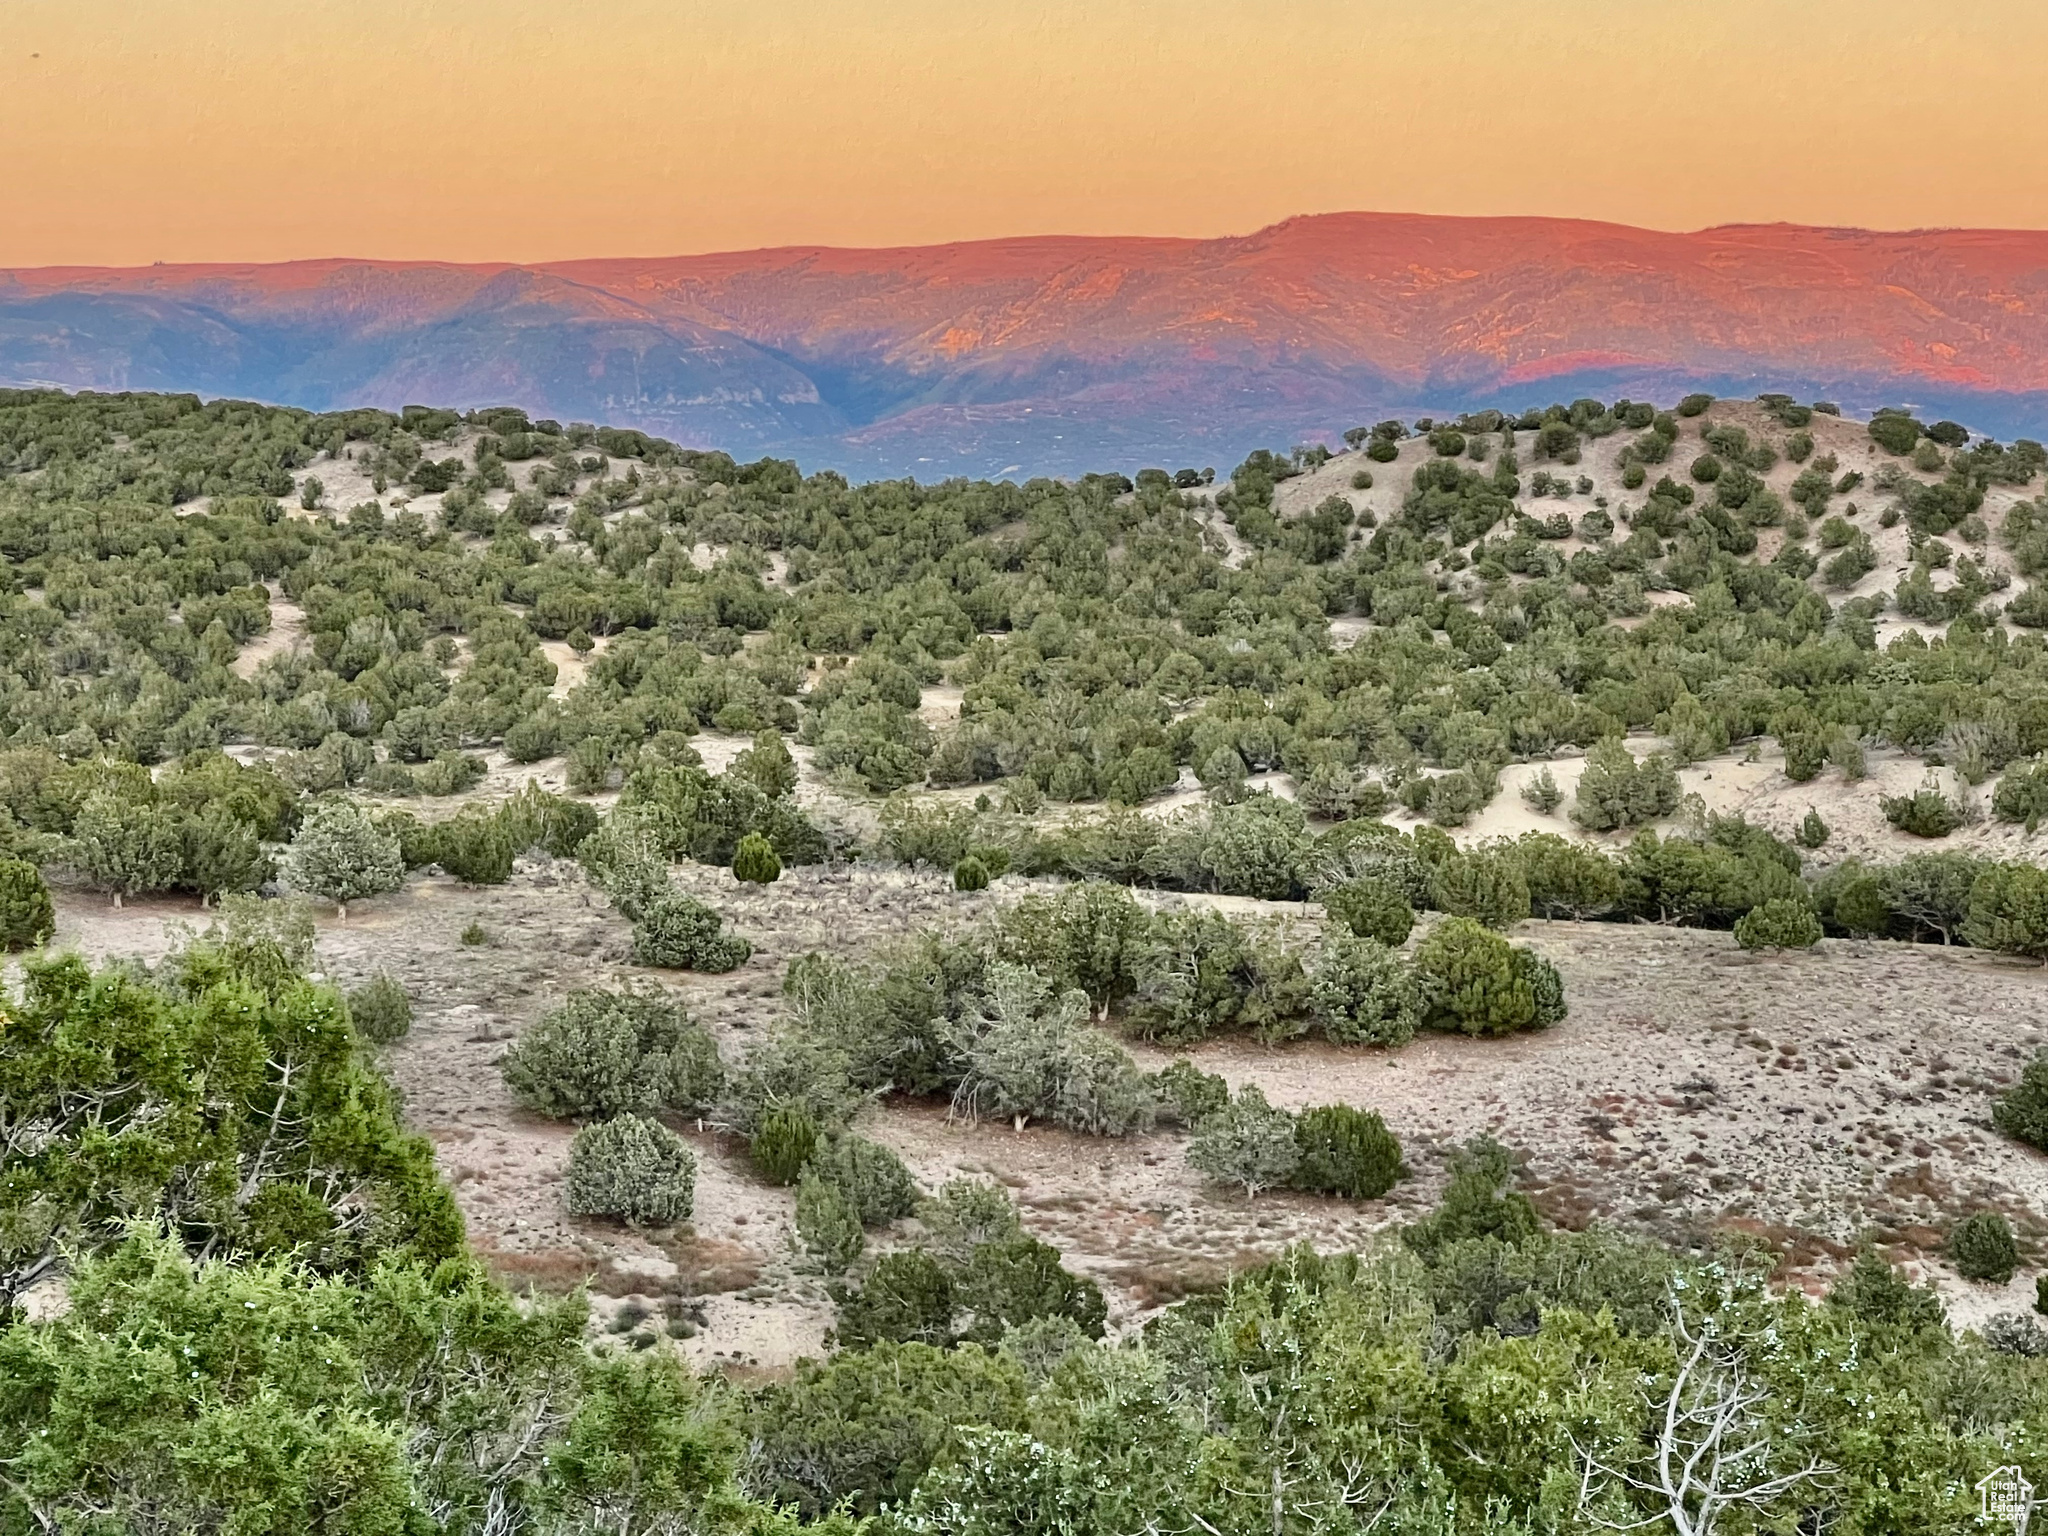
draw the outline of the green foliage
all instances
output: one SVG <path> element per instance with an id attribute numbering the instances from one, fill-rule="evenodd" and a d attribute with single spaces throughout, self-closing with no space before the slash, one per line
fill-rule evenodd
<path id="1" fill-rule="evenodd" d="M 1947 1319 L 1939 1296 L 1932 1288 L 1915 1286 L 1876 1251 L 1866 1246 L 1827 1294 L 1827 1302 L 1872 1327 L 1901 1329 L 1911 1332 L 1942 1329 Z"/>
<path id="2" fill-rule="evenodd" d="M 1046 1318 L 1062 1318 L 1074 1324 L 1088 1338 L 1101 1338 L 1107 1313 L 1106 1301 L 1096 1283 L 1065 1270 L 1056 1249 L 1034 1238 L 1020 1234 L 977 1244 L 954 1282 L 954 1301 L 965 1315 L 957 1335 L 964 1340 L 986 1344 L 1000 1341 L 1007 1330 Z"/>
<path id="3" fill-rule="evenodd" d="M 643 965 L 715 973 L 729 971 L 746 962 L 752 953 L 751 944 L 743 937 L 722 932 L 722 918 L 714 909 L 691 896 L 670 892 L 656 897 L 647 905 L 633 925 L 633 947 L 636 960 Z"/>
<path id="4" fill-rule="evenodd" d="M 2002 1215 L 1989 1211 L 1979 1211 L 1965 1218 L 1951 1231 L 1948 1243 L 1948 1256 L 1959 1274 L 1967 1280 L 2001 1285 L 2011 1280 L 2019 1267 L 2019 1253 L 2011 1227 Z"/>
<path id="5" fill-rule="evenodd" d="M 844 1348 L 827 1362 L 799 1361 L 792 1379 L 769 1386 L 750 1406 L 745 1427 L 755 1446 L 763 1497 L 815 1521 L 842 1504 L 863 1517 L 908 1499 L 934 1465 L 954 1452 L 978 1426 L 1015 1429 L 1026 1422 L 1026 1384 L 1014 1361 L 972 1345 L 951 1351 L 924 1343 L 879 1342 L 865 1348 Z"/>
<path id="6" fill-rule="evenodd" d="M 1808 905 L 1790 898 L 1775 898 L 1749 911 L 1735 923 L 1733 931 L 1737 944 L 1744 950 L 1810 948 L 1819 943 L 1823 935 L 1821 922 Z"/>
<path id="7" fill-rule="evenodd" d="M 1999 1097 L 1993 1108 L 1993 1123 L 2002 1134 L 2041 1150 L 2048 1151 L 2048 1053 L 2037 1051 L 2029 1060 L 2018 1082 Z"/>
<path id="8" fill-rule="evenodd" d="M 1521 796 L 1538 814 L 1547 816 L 1554 813 L 1563 800 L 1563 793 L 1550 769 L 1546 766 L 1524 783 Z"/>
<path id="9" fill-rule="evenodd" d="M 375 1044 L 390 1043 L 402 1038 L 409 1032 L 414 1019 L 411 1001 L 402 985 L 386 973 L 381 973 L 347 994 L 346 1000 L 351 1021 L 359 1036 Z"/>
<path id="10" fill-rule="evenodd" d="M 1516 950 L 1507 941 L 1469 918 L 1449 917 L 1434 925 L 1416 950 L 1415 966 L 1428 1000 L 1423 1021 L 1427 1027 L 1478 1036 L 1496 1036 L 1542 1026 L 1532 977 L 1515 959 Z"/>
<path id="11" fill-rule="evenodd" d="M 798 783 L 797 767 L 780 732 L 764 729 L 755 735 L 752 745 L 734 758 L 729 770 L 731 774 L 748 779 L 772 799 L 780 799 L 793 793 Z"/>
<path id="12" fill-rule="evenodd" d="M 283 866 L 283 876 L 294 888 L 332 902 L 344 912 L 349 903 L 397 889 L 403 883 L 405 871 L 396 838 L 379 828 L 361 809 L 345 802 L 332 802 L 309 812 L 292 842 Z"/>
<path id="13" fill-rule="evenodd" d="M 762 1118 L 750 1141 L 749 1150 L 755 1167 L 772 1183 L 785 1186 L 795 1184 L 803 1170 L 818 1150 L 821 1139 L 818 1124 L 810 1114 L 798 1107 L 770 1109 Z"/>
<path id="14" fill-rule="evenodd" d="M 506 1083 L 523 1107 L 554 1118 L 601 1119 L 632 1113 L 700 1113 L 718 1097 L 724 1075 L 715 1043 L 672 996 L 652 987 L 629 986 L 618 991 L 594 989 L 572 992 L 564 1003 L 523 1032 L 499 1064 Z"/>
<path id="15" fill-rule="evenodd" d="M 1426 1256 L 1436 1256 L 1455 1244 L 1487 1240 L 1513 1245 L 1527 1242 L 1538 1235 L 1540 1224 L 1534 1205 L 1525 1194 L 1514 1188 L 1514 1160 L 1510 1151 L 1490 1137 L 1481 1135 L 1452 1154 L 1448 1184 L 1440 1204 L 1430 1216 L 1403 1229 L 1402 1238 L 1409 1247 Z"/>
<path id="16" fill-rule="evenodd" d="M 1809 808 L 1795 834 L 1795 840 L 1801 848 L 1816 850 L 1826 845 L 1830 835 L 1830 829 L 1814 808 Z"/>
<path id="17" fill-rule="evenodd" d="M 1227 1081 L 1219 1075 L 1203 1071 L 1185 1056 L 1177 1057 L 1158 1073 L 1156 1082 L 1163 1113 L 1174 1122 L 1189 1129 L 1197 1129 L 1207 1117 L 1230 1104 L 1230 1091 Z"/>
<path id="18" fill-rule="evenodd" d="M 828 1137 L 805 1165 L 806 1172 L 817 1174 L 846 1197 L 861 1227 L 876 1228 L 912 1214 L 919 1206 L 919 1193 L 916 1183 L 899 1156 L 888 1147 L 847 1133 Z"/>
<path id="19" fill-rule="evenodd" d="M 1189 1165 L 1217 1182 L 1238 1185 L 1253 1199 L 1262 1190 L 1286 1185 L 1295 1175 L 1301 1156 L 1292 1114 L 1270 1105 L 1256 1084 L 1245 1083 L 1229 1105 L 1203 1117 L 1186 1151 Z"/>
<path id="20" fill-rule="evenodd" d="M 975 1250 L 987 1243 L 1005 1241 L 1021 1234 L 1021 1226 L 1015 1206 L 1003 1188 L 989 1181 L 963 1177 L 949 1180 L 934 1198 L 921 1202 L 916 1213 L 941 1258 L 955 1267 L 965 1263 Z"/>
<path id="21" fill-rule="evenodd" d="M 1527 891 L 1530 911 L 1543 917 L 1582 920 L 1603 916 L 1613 911 L 1621 901 L 1622 875 L 1614 860 L 1583 844 L 1549 833 L 1528 833 L 1512 845 Z"/>
<path id="22" fill-rule="evenodd" d="M 1321 946 L 1309 973 L 1314 1020 L 1326 1039 L 1339 1044 L 1401 1045 L 1412 1038 L 1423 1014 L 1424 998 L 1413 976 L 1397 954 L 1377 939 L 1357 936 L 1346 927 L 1330 923 L 1324 930 Z"/>
<path id="23" fill-rule="evenodd" d="M 119 971 L 94 972 L 74 956 L 27 963 L 21 996 L 0 1036 L 0 1100 L 9 1124 L 38 1126 L 37 1140 L 12 1152 L 0 1171 L 0 1301 L 55 1265 L 64 1250 L 90 1250 L 120 1235 L 131 1221 L 164 1220 L 196 1249 L 253 1255 L 300 1248 L 306 1261 L 328 1270 L 356 1269 L 386 1253 L 438 1260 L 461 1252 L 461 1224 L 424 1142 L 400 1129 L 394 1096 L 360 1053 L 339 994 L 293 977 L 267 991 L 212 960 L 188 970 L 202 990 L 171 995 Z"/>
<path id="24" fill-rule="evenodd" d="M 2048 872 L 2030 865 L 2000 864 L 1986 866 L 1970 885 L 1966 918 L 1962 924 L 1963 936 L 1973 945 L 2048 963 Z"/>
<path id="25" fill-rule="evenodd" d="M 1576 789 L 1573 819 L 1590 830 L 1603 831 L 1636 825 L 1671 814 L 1678 802 L 1678 784 L 1675 772 L 1659 753 L 1638 762 L 1620 740 L 1612 739 L 1600 742 L 1590 750 Z"/>
<path id="26" fill-rule="evenodd" d="M 572 1141 L 564 1186 L 566 1205 L 575 1214 L 623 1219 L 633 1225 L 667 1226 L 689 1219 L 693 1206 L 697 1159 L 680 1137 L 657 1121 L 627 1114 L 580 1128 Z"/>
<path id="27" fill-rule="evenodd" d="M 1412 930 L 1415 915 L 1400 890 L 1386 879 L 1366 877 L 1347 881 L 1323 892 L 1321 898 L 1326 913 L 1359 937 L 1372 939 L 1383 945 L 1397 947 L 1404 943 Z"/>
<path id="28" fill-rule="evenodd" d="M 13 951 L 40 946 L 49 938 L 55 927 L 54 908 L 47 885 L 34 865 L 19 859 L 0 859 L 0 947 Z"/>
<path id="29" fill-rule="evenodd" d="M 1963 816 L 1955 800 L 1933 783 L 1924 783 L 1910 795 L 1880 797 L 1880 808 L 1888 822 L 1913 836 L 1934 839 L 1946 836 L 1962 824 Z"/>
<path id="30" fill-rule="evenodd" d="M 1400 1145 L 1378 1114 L 1343 1105 L 1305 1108 L 1296 1119 L 1293 1128 L 1299 1157 L 1291 1179 L 1295 1187 L 1317 1193 L 1333 1194 L 1356 1200 L 1370 1200 L 1382 1197 L 1405 1173 Z"/>
<path id="31" fill-rule="evenodd" d="M 516 850 L 511 826 L 497 813 L 467 810 L 431 829 L 433 861 L 461 883 L 474 886 L 503 884 L 511 875 Z"/>
<path id="32" fill-rule="evenodd" d="M 1881 412 L 1871 420 L 1868 430 L 1871 439 L 1887 452 L 1896 455 L 1911 454 L 1921 436 L 1919 424 L 1908 416 Z"/>
<path id="33" fill-rule="evenodd" d="M 990 882 L 990 875 L 986 864 L 979 858 L 971 854 L 963 857 L 953 866 L 953 883 L 955 891 L 974 892 L 987 889 Z"/>
<path id="34" fill-rule="evenodd" d="M 838 1299 L 834 1335 L 842 1349 L 862 1349 L 882 1342 L 947 1345 L 953 1342 L 953 1320 L 956 1309 L 953 1279 L 947 1268 L 922 1247 L 888 1253 L 876 1260 L 856 1289 L 843 1292 Z"/>
<path id="35" fill-rule="evenodd" d="M 954 1041 L 964 1066 L 953 1099 L 955 1110 L 970 1117 L 994 1116 L 1013 1120 L 1019 1126 L 1036 1117 L 1084 1134 L 1122 1136 L 1144 1128 L 1153 1116 L 1153 1100 L 1144 1078 L 1126 1052 L 1089 1025 L 1087 995 L 1078 989 L 1056 993 L 1045 978 L 1022 966 L 997 961 L 989 966 L 984 995 L 955 1028 Z"/>
<path id="36" fill-rule="evenodd" d="M 827 1273 L 843 1273 L 860 1257 L 865 1245 L 865 1234 L 859 1211 L 847 1192 L 812 1166 L 806 1165 L 798 1178 L 795 1208 L 795 1225 L 799 1241 Z"/>
<path id="37" fill-rule="evenodd" d="M 1530 916 L 1531 898 L 1520 857 L 1512 844 L 1462 851 L 1438 866 L 1431 885 L 1433 904 L 1441 911 L 1456 917 L 1469 918 L 1491 928 L 1506 929 Z"/>
<path id="38" fill-rule="evenodd" d="M 781 876 L 782 864 L 769 840 L 757 833 L 747 833 L 740 841 L 736 848 L 732 865 L 733 874 L 739 880 L 761 884 L 773 883 Z"/>

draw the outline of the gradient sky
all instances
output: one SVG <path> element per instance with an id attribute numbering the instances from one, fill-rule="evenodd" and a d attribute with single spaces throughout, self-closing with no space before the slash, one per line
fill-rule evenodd
<path id="1" fill-rule="evenodd" d="M 5 147 L 0 266 L 335 256 L 476 260 L 677 253 L 801 243 L 895 245 L 1040 232 L 1211 235 L 1249 230 L 1296 213 L 1349 209 L 1585 216 L 1680 230 L 1729 221 L 2048 227 L 2048 7 L 2039 0 L 1563 0 L 1494 10 L 1368 0 L 807 0 L 7 0 L 0 36 L 0 145 Z"/>

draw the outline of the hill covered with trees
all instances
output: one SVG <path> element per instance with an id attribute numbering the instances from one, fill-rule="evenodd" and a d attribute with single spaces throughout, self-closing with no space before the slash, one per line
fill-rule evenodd
<path id="1" fill-rule="evenodd" d="M 1364 1104 L 1270 1098 L 1244 1061 L 1296 1048 L 1324 1085 L 1425 1038 L 1522 1061 L 1571 1028 L 1574 983 L 1529 919 L 1696 930 L 1730 954 L 1954 950 L 2048 957 L 2048 878 L 2032 841 L 2048 790 L 2046 451 L 1895 412 L 1860 421 L 1793 399 L 1608 401 L 1351 427 L 1345 449 L 1258 450 L 1224 474 L 1183 465 L 1065 480 L 866 482 L 503 409 L 319 413 L 176 396 L 0 393 L 0 939 L 21 952 L 0 1024 L 0 1530 L 984 1532 L 1957 1532 L 1980 1530 L 1978 1481 L 2014 1463 L 2040 1481 L 2048 1334 L 2024 1311 L 1944 1304 L 2025 1282 L 2042 1226 L 1988 1183 L 1943 1185 L 1931 1143 L 1902 1202 L 1944 1199 L 1938 1230 L 1842 1228 L 1822 1278 L 1777 1225 L 1570 1221 L 1490 1135 L 1439 1146 Z M 830 1316 L 812 1359 L 773 1371 L 694 1368 L 684 1346 L 719 1325 L 700 1301 L 517 1291 L 442 1168 L 394 1088 L 420 990 L 382 973 L 337 987 L 305 899 L 357 920 L 439 869 L 443 888 L 549 902 L 534 947 L 566 953 L 609 924 L 603 979 L 570 989 L 509 1041 L 463 1023 L 523 1125 L 560 1130 L 545 1196 L 579 1235 L 668 1233 L 677 1255 L 787 1209 L 781 1260 Z M 878 1133 L 888 1112 L 1106 1169 L 1111 1147 L 1174 1148 L 1252 1235 L 1219 1267 L 1108 1288 L 991 1178 L 924 1175 Z M 2048 1145 L 2048 1059 L 2005 1071 L 1975 1059 L 1883 1085 L 1883 1134 Z M 851 868 L 904 877 L 834 901 L 905 914 L 883 943 L 841 931 L 799 948 L 766 921 L 777 886 Z M 104 965 L 44 948 L 54 927 L 136 901 L 182 901 L 205 927 Z M 1265 1214 L 1287 1199 L 1360 1219 L 1344 1252 L 1275 1247 Z M 1694 1075 L 1669 1095 L 1703 1149 L 1727 1089 Z M 767 1027 L 717 1017 L 727 976 L 766 996 Z M 1726 1025 L 1778 1075 L 1808 1070 L 1744 1016 Z M 1839 1097 L 1853 1042 L 1829 1039 L 1812 1075 Z M 391 969 L 419 936 L 383 929 L 368 941 Z M 1942 1294 L 1893 1267 L 1900 1251 L 1941 1267 Z M 1676 1056 L 1677 1041 L 1638 1019 L 1638 1053 Z M 543 1218 L 538 1201 L 491 1215 L 493 1234 Z M 1431 1199 L 1386 1203 L 1428 1162 Z M 1593 1128 L 1616 1147 L 1630 1106 Z"/>

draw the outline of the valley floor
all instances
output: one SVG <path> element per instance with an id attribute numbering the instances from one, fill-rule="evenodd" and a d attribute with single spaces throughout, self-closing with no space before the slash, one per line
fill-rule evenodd
<path id="1" fill-rule="evenodd" d="M 1784 1256 L 1788 1281 L 1817 1287 L 1856 1241 L 1869 1236 L 1942 1286 L 1959 1325 L 2032 1304 L 2030 1275 L 2003 1289 L 1962 1285 L 1935 1255 L 1948 1224 L 1976 1207 L 2005 1211 L 2026 1245 L 2048 1245 L 2048 1160 L 1990 1129 L 1990 1100 L 2043 1042 L 2048 973 L 1974 950 L 1831 939 L 1810 953 L 1744 955 L 1726 934 L 1613 924 L 1529 922 L 1515 933 L 1561 968 L 1572 1014 L 1551 1032 L 1495 1042 L 1429 1035 L 1395 1051 L 1213 1040 L 1192 1051 L 1197 1063 L 1290 1108 L 1339 1100 L 1382 1112 L 1415 1170 L 1385 1201 L 1362 1204 L 1277 1192 L 1252 1200 L 1205 1183 L 1185 1165 L 1183 1133 L 1161 1131 L 1120 1141 L 949 1120 L 942 1105 L 883 1103 L 864 1117 L 862 1132 L 894 1146 L 928 1188 L 959 1171 L 995 1176 L 1015 1192 L 1028 1227 L 1105 1286 L 1118 1325 L 1296 1241 L 1343 1248 L 1428 1206 L 1440 1189 L 1449 1148 L 1488 1129 L 1526 1158 L 1526 1182 L 1548 1217 L 1571 1227 L 1602 1220 L 1680 1241 L 1747 1233 Z M 523 863 L 508 886 L 474 891 L 437 876 L 320 922 L 319 963 L 345 985 L 387 970 L 412 993 L 418 1022 L 385 1056 L 414 1126 L 432 1139 L 479 1248 L 510 1281 L 563 1289 L 586 1280 L 603 1303 L 692 1296 L 703 1326 L 686 1347 L 701 1363 L 768 1370 L 821 1350 L 831 1302 L 793 1244 L 791 1192 L 762 1184 L 737 1139 L 687 1125 L 701 1155 L 695 1223 L 669 1235 L 571 1218 L 560 1196 L 571 1128 L 516 1107 L 494 1067 L 510 1040 L 573 989 L 648 973 L 682 992 L 734 1061 L 776 1018 L 786 962 L 812 949 L 855 958 L 924 925 L 964 923 L 1021 892 L 1014 880 L 975 897 L 894 869 L 790 870 L 770 888 L 739 886 L 725 870 L 682 865 L 677 883 L 715 903 L 756 948 L 752 961 L 725 977 L 642 972 L 631 963 L 627 928 L 571 863 Z M 137 902 L 118 912 L 87 895 L 61 898 L 57 943 L 103 957 L 159 955 L 203 915 L 189 904 Z M 1314 908 L 1237 901 L 1232 907 L 1314 918 Z M 487 942 L 460 942 L 474 921 Z M 1140 1045 L 1144 1066 L 1166 1058 Z"/>

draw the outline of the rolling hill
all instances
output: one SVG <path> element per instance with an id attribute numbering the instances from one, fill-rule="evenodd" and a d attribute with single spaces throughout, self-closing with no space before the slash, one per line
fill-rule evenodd
<path id="1" fill-rule="evenodd" d="M 684 441 L 924 478 L 1156 462 L 1228 464 L 1247 447 L 1327 435 L 1375 414 L 1630 393 L 1667 399 L 1694 387 L 1736 394 L 1775 389 L 1864 409 L 1893 402 L 1969 419 L 1996 433 L 2039 435 L 2048 421 L 2048 232 L 1957 230 L 1887 233 L 1771 224 L 1670 234 L 1585 221 L 1352 214 L 1301 217 L 1238 239 L 1042 238 L 885 250 L 799 248 L 685 257 L 572 261 L 532 266 L 357 261 L 0 272 L 0 382 L 98 389 L 160 387 L 308 405 L 519 402 L 536 414 L 636 426 Z"/>

